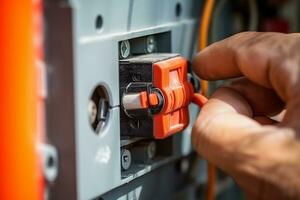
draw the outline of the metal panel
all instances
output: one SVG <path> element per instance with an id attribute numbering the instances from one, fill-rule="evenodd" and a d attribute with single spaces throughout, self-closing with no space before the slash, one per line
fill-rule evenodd
<path id="1" fill-rule="evenodd" d="M 61 145 L 58 149 L 60 166 L 58 176 L 65 177 L 64 181 L 60 179 L 54 183 L 54 188 L 59 188 L 60 194 L 66 188 L 70 188 L 64 194 L 52 197 L 56 199 L 77 199 L 89 199 L 97 197 L 111 190 L 157 169 L 158 173 L 153 174 L 149 181 L 155 180 L 158 175 L 161 167 L 182 156 L 191 153 L 190 134 L 191 126 L 183 134 L 179 134 L 174 137 L 173 154 L 168 158 L 151 166 L 146 166 L 141 170 L 125 179 L 121 179 L 120 153 L 121 147 L 120 141 L 119 112 L 118 42 L 124 40 L 164 32 L 171 32 L 171 53 L 179 53 L 190 59 L 194 52 L 194 41 L 197 35 L 198 16 L 200 8 L 199 0 L 183 0 L 179 1 L 165 0 L 146 1 L 142 0 L 126 0 L 122 1 L 116 0 L 71 0 L 70 5 L 65 2 L 56 2 L 60 10 L 68 8 L 69 18 L 53 18 L 51 24 L 60 24 L 60 30 L 48 30 L 59 32 L 59 36 L 53 44 L 49 44 L 58 59 L 62 61 L 55 69 L 61 70 L 66 79 L 64 83 L 62 76 L 60 82 L 51 81 L 53 85 L 59 84 L 59 91 L 64 92 L 63 96 L 68 100 L 67 104 L 59 104 L 65 100 L 55 96 L 55 103 L 61 105 L 55 108 L 66 112 L 57 117 L 53 109 L 50 120 L 60 119 L 60 122 L 50 123 L 51 127 L 60 124 L 64 124 L 60 131 L 55 133 L 53 128 L 48 129 L 49 138 L 53 138 L 56 144 Z M 110 102 L 110 112 L 108 124 L 104 130 L 98 135 L 91 129 L 88 119 L 88 107 L 89 99 L 95 87 L 101 83 L 108 91 Z M 100 29 L 96 27 L 97 16 L 102 16 L 102 25 Z M 191 106 L 191 118 L 195 118 L 198 110 Z M 176 8 L 180 4 L 180 13 L 176 17 Z M 150 184 L 144 187 L 152 188 L 154 184 Z M 55 52 L 54 44 L 60 49 Z M 65 166 L 72 171 L 67 172 Z M 71 157 L 66 158 L 67 154 Z M 52 28 L 56 26 L 48 26 Z"/>

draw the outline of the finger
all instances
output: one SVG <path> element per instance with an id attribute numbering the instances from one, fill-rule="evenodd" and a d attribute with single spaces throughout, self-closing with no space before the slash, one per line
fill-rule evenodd
<path id="1" fill-rule="evenodd" d="M 194 70 L 200 78 L 211 80 L 225 79 L 244 75 L 250 80 L 262 86 L 275 89 L 278 94 L 282 99 L 287 100 L 300 90 L 298 86 L 299 82 L 299 65 L 300 57 L 297 52 L 300 44 L 300 35 L 292 34 L 247 32 L 245 33 L 241 33 L 211 45 L 196 56 L 193 62 Z"/>
<path id="2" fill-rule="evenodd" d="M 193 63 L 194 70 L 201 78 L 209 80 L 216 80 L 242 76 L 242 72 L 239 65 L 238 61 L 238 57 L 244 52 L 238 51 L 241 50 L 241 45 L 246 42 L 251 40 L 259 33 L 251 32 L 241 33 L 238 34 L 223 40 L 219 42 L 214 43 L 208 47 L 203 50 L 194 58 Z M 254 59 L 253 62 L 257 62 Z"/>
<path id="3" fill-rule="evenodd" d="M 219 88 L 203 108 L 195 123 L 192 134 L 192 139 L 194 147 L 198 153 L 211 162 L 216 164 L 224 170 L 232 168 L 232 164 L 236 159 L 240 159 L 239 154 L 241 144 L 247 141 L 255 140 L 259 136 L 268 130 L 262 126 L 257 122 L 248 117 L 252 117 L 252 112 L 250 107 L 246 100 L 237 92 L 229 88 Z"/>
<path id="4" fill-rule="evenodd" d="M 249 183 L 256 185 L 262 181 L 273 184 L 282 180 L 282 177 L 286 177 L 285 180 L 289 179 L 285 172 L 281 170 L 280 166 L 287 164 L 285 167 L 289 168 L 290 164 L 294 162 L 299 156 L 298 152 L 295 148 L 299 148 L 299 143 L 295 140 L 296 134 L 295 129 L 285 128 L 279 128 L 276 126 L 263 126 L 251 119 L 252 115 L 251 108 L 245 99 L 235 90 L 228 88 L 220 88 L 215 92 L 210 100 L 205 104 L 200 113 L 193 128 L 192 137 L 193 145 L 197 152 L 210 162 L 215 164 L 223 170 L 235 178 L 239 185 L 246 190 L 247 193 L 260 195 L 260 187 L 249 187 Z M 270 169 L 274 175 L 269 176 Z M 261 122 L 262 118 L 257 120 Z M 288 146 L 292 148 L 285 148 Z M 285 190 L 287 188 L 280 188 Z"/>
<path id="5" fill-rule="evenodd" d="M 239 94 L 235 91 L 229 88 L 223 88 L 218 89 L 211 98 L 202 109 L 199 116 L 196 121 L 192 132 L 193 144 L 196 150 L 207 159 L 214 158 L 211 154 L 214 152 L 222 152 L 226 146 L 231 146 L 245 136 L 248 128 L 255 129 L 260 128 L 260 125 L 256 122 L 247 117 L 252 117 L 252 112 L 251 108 L 245 99 Z"/>
<path id="6" fill-rule="evenodd" d="M 279 113 L 284 109 L 284 105 L 283 101 L 279 98 L 275 91 L 258 85 L 253 83 L 253 82 L 245 78 L 241 78 L 232 81 L 229 87 L 232 88 L 241 94 L 247 101 L 251 107 L 253 111 L 253 115 L 256 116 L 258 115 L 263 116 L 273 116 Z"/>

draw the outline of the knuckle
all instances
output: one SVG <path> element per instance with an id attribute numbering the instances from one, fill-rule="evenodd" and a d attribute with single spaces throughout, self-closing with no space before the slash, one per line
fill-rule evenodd
<path id="1" fill-rule="evenodd" d="M 256 37 L 262 33 L 252 32 L 240 32 L 242 33 L 238 33 L 228 38 L 228 45 L 229 45 L 235 49 L 238 49 L 247 45 L 248 45 L 248 42 L 252 40 L 255 36 Z"/>

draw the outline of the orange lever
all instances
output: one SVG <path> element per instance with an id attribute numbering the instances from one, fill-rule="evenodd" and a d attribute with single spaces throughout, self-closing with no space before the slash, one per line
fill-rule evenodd
<path id="1" fill-rule="evenodd" d="M 122 107 L 125 115 L 132 119 L 137 118 L 147 125 L 140 128 L 143 132 L 150 132 L 149 136 L 152 136 L 156 139 L 163 139 L 185 129 L 189 123 L 189 112 L 188 107 L 191 102 L 193 102 L 200 106 L 204 104 L 206 99 L 201 94 L 194 94 L 194 90 L 192 84 L 188 81 L 187 76 L 188 61 L 182 57 L 175 55 L 177 56 L 170 57 L 166 59 L 162 59 L 156 62 L 151 63 L 152 74 L 151 79 L 146 82 L 130 82 L 126 87 L 126 89 L 122 96 Z M 127 135 L 134 135 L 136 130 L 128 129 L 131 131 Z M 150 127 L 150 129 L 145 129 L 145 127 Z M 142 63 L 140 67 L 144 67 Z"/>
<path id="2" fill-rule="evenodd" d="M 157 94 L 155 93 L 151 93 L 148 95 L 146 91 L 142 91 L 144 92 L 140 92 L 140 100 L 141 108 L 143 108 L 144 109 L 149 107 L 150 106 L 155 106 L 159 104 L 159 100 Z"/>
<path id="3" fill-rule="evenodd" d="M 150 93 L 148 97 L 149 99 L 149 105 L 154 106 L 158 105 L 159 104 L 159 100 L 157 94 L 153 93 L 151 93 L 151 95 Z"/>
<path id="4" fill-rule="evenodd" d="M 158 88 L 162 91 L 164 98 L 164 106 L 162 112 L 154 116 L 154 134 L 155 138 L 160 139 L 167 137 L 173 134 L 183 130 L 189 123 L 189 117 L 188 106 L 191 101 L 193 93 L 193 89 L 191 85 L 187 79 L 187 68 L 188 64 L 187 60 L 178 56 L 173 58 L 166 60 L 160 62 L 154 63 L 153 69 L 154 81 L 154 86 Z"/>

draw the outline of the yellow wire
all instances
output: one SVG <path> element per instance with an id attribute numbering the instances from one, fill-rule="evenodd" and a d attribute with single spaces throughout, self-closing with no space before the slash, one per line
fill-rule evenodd
<path id="1" fill-rule="evenodd" d="M 199 51 L 207 47 L 208 43 L 208 36 L 210 24 L 212 16 L 214 4 L 215 4 L 215 0 L 206 0 L 204 9 L 201 21 L 199 36 L 199 40 L 198 49 Z"/>
<path id="2" fill-rule="evenodd" d="M 204 9 L 201 21 L 200 29 L 199 34 L 198 52 L 199 51 L 203 50 L 208 44 L 208 39 L 209 29 L 213 11 L 214 3 L 215 5 L 215 0 L 206 0 Z M 205 96 L 208 96 L 208 87 L 209 89 L 208 81 L 202 80 L 201 81 L 202 94 Z"/>
<path id="3" fill-rule="evenodd" d="M 205 48 L 208 44 L 208 39 L 209 29 L 213 11 L 215 0 L 206 0 L 201 21 L 199 35 L 198 51 L 200 51 Z M 213 164 L 209 163 L 208 162 L 207 171 L 207 184 L 206 199 L 209 200 L 213 200 L 215 199 L 216 175 L 216 168 Z M 204 80 L 201 80 L 201 92 L 204 96 L 208 97 L 208 92 L 209 86 L 208 81 Z"/>

